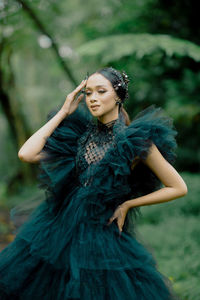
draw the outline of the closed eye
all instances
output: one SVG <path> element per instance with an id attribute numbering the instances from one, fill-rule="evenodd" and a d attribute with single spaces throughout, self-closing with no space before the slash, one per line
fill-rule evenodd
<path id="1" fill-rule="evenodd" d="M 100 93 L 105 93 L 105 91 L 97 91 Z M 90 95 L 92 93 L 86 92 L 86 95 Z"/>

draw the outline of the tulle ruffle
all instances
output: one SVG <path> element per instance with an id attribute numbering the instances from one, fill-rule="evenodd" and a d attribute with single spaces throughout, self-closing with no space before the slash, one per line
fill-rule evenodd
<path id="1" fill-rule="evenodd" d="M 88 125 L 91 120 L 89 113 L 84 105 L 80 106 L 73 113 L 65 118 L 54 131 L 47 139 L 44 147 L 42 151 L 46 157 L 40 160 L 38 177 L 39 183 L 38 187 L 44 189 L 46 193 L 46 202 L 53 202 L 53 205 L 58 208 L 60 204 L 63 200 L 63 196 L 64 196 L 75 186 L 77 182 L 76 178 L 75 161 L 76 156 L 77 152 L 77 147 L 79 138 L 86 132 Z M 52 118 L 57 111 L 56 111 L 49 114 L 48 119 Z"/>
<path id="2" fill-rule="evenodd" d="M 1 300 L 15 299 L 22 300 L 33 300 L 37 299 L 52 300 L 78 299 L 103 300 L 107 299 L 111 300 L 122 299 L 128 300 L 132 299 L 139 300 L 167 300 L 176 299 L 172 294 L 170 283 L 168 279 L 166 278 L 156 269 L 151 257 L 146 252 L 144 248 L 142 248 L 136 243 L 134 249 L 136 253 L 140 253 L 140 257 L 135 256 L 136 265 L 132 268 L 106 269 L 90 269 L 80 268 L 78 273 L 72 271 L 68 265 L 61 269 L 57 269 L 46 261 L 40 259 L 36 256 L 31 254 L 29 246 L 26 241 L 17 239 L 15 243 L 16 249 L 20 250 L 13 257 L 14 260 L 11 267 L 8 263 L 6 269 L 8 275 L 4 277 L 5 282 L 10 282 L 9 286 L 0 282 L 0 290 Z M 77 258 L 72 255 L 71 260 Z M 141 263 L 139 264 L 139 258 Z"/>
<path id="3" fill-rule="evenodd" d="M 139 158 L 139 162 L 129 174 L 129 184 L 132 188 L 131 197 L 141 196 L 152 192 L 160 188 L 162 184 L 156 176 L 142 161 L 146 159 L 150 151 L 152 143 L 154 143 L 163 156 L 170 164 L 174 164 L 176 157 L 176 150 L 177 146 L 176 139 L 177 132 L 173 124 L 173 120 L 168 116 L 162 108 L 151 105 L 136 116 L 131 123 L 125 130 L 119 134 L 118 139 L 116 156 L 120 157 L 122 164 L 130 167 L 131 162 L 136 158 Z M 114 165 L 113 171 L 114 169 L 115 174 L 119 174 L 117 169 Z M 127 172 L 127 167 L 126 169 L 125 175 Z M 121 166 L 119 168 L 121 171 Z"/>
<path id="4" fill-rule="evenodd" d="M 30 220 L 21 229 L 14 241 L 1 252 L 0 257 L 0 294 L 2 300 L 13 299 L 27 300 L 38 299 L 50 300 L 81 299 L 113 300 L 130 299 L 153 300 L 157 299 L 168 300 L 176 299 L 173 294 L 169 279 L 158 271 L 154 257 L 138 241 L 122 231 L 120 236 L 116 222 L 107 225 L 103 222 L 97 222 L 88 220 L 83 203 L 78 190 L 69 196 L 57 217 L 49 214 L 47 202 L 39 206 Z M 67 203 L 70 198 L 73 203 Z"/>

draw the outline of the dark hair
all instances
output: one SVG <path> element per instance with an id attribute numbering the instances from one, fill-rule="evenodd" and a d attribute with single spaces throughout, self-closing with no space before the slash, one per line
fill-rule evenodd
<path id="1" fill-rule="evenodd" d="M 125 100 L 129 98 L 128 89 L 128 84 L 129 80 L 125 77 L 128 77 L 124 71 L 122 74 L 117 70 L 112 67 L 106 67 L 96 71 L 95 73 L 98 73 L 102 75 L 111 82 L 112 85 L 117 95 L 121 100 L 121 112 L 123 116 L 125 124 L 128 126 L 130 123 L 130 118 L 126 110 L 124 109 L 123 104 Z"/>

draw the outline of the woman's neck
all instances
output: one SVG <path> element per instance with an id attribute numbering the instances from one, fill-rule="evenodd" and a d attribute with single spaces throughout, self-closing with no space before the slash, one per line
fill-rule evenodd
<path id="1" fill-rule="evenodd" d="M 98 118 L 98 124 L 104 125 L 104 126 L 108 127 L 112 127 L 112 125 L 118 120 L 116 119 L 115 119 L 105 123 L 102 123 Z"/>
<path id="2" fill-rule="evenodd" d="M 118 111 L 116 111 L 113 113 L 108 115 L 104 115 L 97 118 L 99 120 L 97 121 L 104 124 L 108 124 L 110 122 L 115 121 L 117 120 L 119 116 Z"/>

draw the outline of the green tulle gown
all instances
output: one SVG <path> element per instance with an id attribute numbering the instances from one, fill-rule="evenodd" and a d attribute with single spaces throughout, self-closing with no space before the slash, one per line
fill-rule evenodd
<path id="1" fill-rule="evenodd" d="M 168 278 L 158 271 L 154 257 L 137 238 L 134 230 L 136 217 L 141 213 L 139 207 L 130 209 L 126 217 L 121 236 L 115 220 L 108 227 L 107 223 L 117 206 L 125 201 L 151 192 L 161 187 L 161 183 L 148 167 L 140 161 L 132 170 L 131 163 L 137 157 L 145 160 L 153 141 L 167 161 L 173 163 L 175 159 L 176 133 L 171 120 L 160 107 L 150 106 L 138 114 L 127 127 L 120 112 L 119 118 L 105 124 L 94 118 L 80 106 L 75 112 L 63 120 L 48 139 L 42 151 L 46 153 L 46 157 L 40 161 L 38 171 L 39 187 L 45 190 L 45 200 L 36 207 L 25 222 L 20 227 L 15 238 L 0 254 L 0 300 L 7 300 L 104 300 L 166 300 L 177 299 Z"/>

